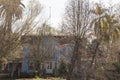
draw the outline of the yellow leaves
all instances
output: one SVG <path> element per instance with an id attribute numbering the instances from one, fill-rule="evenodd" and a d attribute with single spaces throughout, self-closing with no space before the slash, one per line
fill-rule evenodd
<path id="1" fill-rule="evenodd" d="M 120 29 L 116 28 L 116 30 L 119 34 L 120 33 Z"/>
<path id="2" fill-rule="evenodd" d="M 107 13 L 106 13 L 102 16 L 104 17 L 100 17 L 95 21 L 94 25 L 95 27 L 94 28 L 96 36 L 100 39 L 106 42 L 109 42 L 111 40 L 117 40 L 120 36 L 120 27 L 118 24 L 116 27 L 116 23 L 118 23 L 114 18 L 114 16 L 110 15 Z"/>
<path id="3" fill-rule="evenodd" d="M 101 28 L 105 27 L 104 21 L 100 21 L 101 25 Z"/>
<path id="4" fill-rule="evenodd" d="M 106 33 L 109 33 L 111 31 L 108 29 L 106 29 Z"/>
<path id="5" fill-rule="evenodd" d="M 7 60 L 5 57 L 2 57 L 0 60 L 2 63 L 7 64 L 8 61 Z"/>
<path id="6" fill-rule="evenodd" d="M 110 30 L 108 22 L 103 19 L 101 19 L 100 24 L 101 30 L 103 34 L 105 33 L 109 34 Z"/>
<path id="7" fill-rule="evenodd" d="M 100 23 L 101 28 L 106 28 L 104 27 L 108 28 L 109 26 L 107 22 L 103 19 L 102 18 L 100 22 L 101 24 Z"/>
<path id="8" fill-rule="evenodd" d="M 117 26 L 117 28 L 115 28 L 115 31 L 118 39 L 120 36 L 120 30 Z"/>
<path id="9" fill-rule="evenodd" d="M 115 15 L 108 14 L 110 13 L 106 11 L 108 10 L 103 8 L 98 4 L 96 4 L 96 8 L 97 9 L 93 10 L 90 11 L 98 17 L 95 19 L 94 20 L 91 24 L 94 24 L 94 29 L 95 35 L 97 38 L 98 39 L 103 40 L 103 42 L 108 42 L 108 43 L 112 40 L 118 40 L 118 39 L 120 36 L 120 24 L 119 24 L 117 19 L 116 21 Z"/>

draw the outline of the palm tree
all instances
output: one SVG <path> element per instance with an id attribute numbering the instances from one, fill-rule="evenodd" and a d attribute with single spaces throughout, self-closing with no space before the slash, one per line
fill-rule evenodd
<path id="1" fill-rule="evenodd" d="M 4 23 L 4 28 L 6 32 L 7 30 L 10 34 L 12 31 L 12 27 L 11 29 L 13 19 L 16 20 L 20 19 L 22 14 L 22 10 L 24 6 L 21 1 L 22 0 L 0 0 L 0 16 L 5 20 Z"/>
<path id="2" fill-rule="evenodd" d="M 107 12 L 106 9 L 102 9 L 97 3 L 96 6 L 96 10 L 94 10 L 90 11 L 99 17 L 95 18 L 91 24 L 92 24 L 93 27 L 94 25 L 94 29 L 95 35 L 97 39 L 97 45 L 95 50 L 94 53 L 91 63 L 90 67 L 92 67 L 93 64 L 95 60 L 96 54 L 97 56 L 98 49 L 102 41 L 103 42 L 111 43 L 109 42 L 114 41 L 119 38 L 120 34 L 120 27 L 117 20 L 115 19 L 115 15 L 112 15 Z"/>
<path id="3" fill-rule="evenodd" d="M 101 40 L 109 42 L 109 41 L 114 40 L 120 37 L 119 36 L 120 31 L 119 33 L 120 29 L 119 22 L 115 19 L 115 15 L 114 14 L 110 15 L 112 14 L 108 14 L 110 13 L 106 11 L 109 11 L 106 9 L 102 9 L 97 3 L 96 5 L 96 9 L 93 13 L 99 16 L 97 17 L 99 18 L 94 19 L 92 23 L 94 26 L 94 31 L 97 38 L 97 39 L 101 39 Z"/>

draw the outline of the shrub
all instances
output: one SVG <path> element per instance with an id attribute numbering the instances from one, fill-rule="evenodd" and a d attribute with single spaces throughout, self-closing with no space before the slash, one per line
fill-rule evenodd
<path id="1" fill-rule="evenodd" d="M 120 74 L 120 63 L 116 62 L 112 64 L 114 65 L 115 68 L 115 71 Z"/>
<path id="2" fill-rule="evenodd" d="M 59 71 L 58 69 L 59 73 L 59 75 L 64 77 L 65 75 L 66 77 L 67 69 L 66 65 L 62 60 L 59 67 Z"/>

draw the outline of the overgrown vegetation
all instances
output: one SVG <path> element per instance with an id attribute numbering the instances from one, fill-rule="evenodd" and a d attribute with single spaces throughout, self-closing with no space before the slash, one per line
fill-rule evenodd
<path id="1" fill-rule="evenodd" d="M 62 61 L 57 61 L 60 63 L 58 71 L 61 78 L 61 76 L 69 80 L 77 79 L 86 80 L 94 79 L 97 80 L 116 80 L 120 79 L 120 25 L 120 14 L 119 5 L 116 4 L 112 6 L 111 5 L 107 6 L 107 7 L 102 4 L 104 3 L 92 3 L 88 0 L 69 0 L 65 10 L 65 12 L 62 23 L 61 31 L 63 35 L 56 35 L 57 31 L 48 24 L 48 21 L 51 16 L 47 19 L 42 20 L 38 19 L 42 12 L 42 7 L 39 3 L 38 1 L 30 0 L 29 5 L 27 6 L 20 0 L 0 0 L 0 54 L 0 72 L 1 72 L 6 69 L 5 68 L 8 62 L 13 59 L 24 58 L 24 56 L 22 50 L 24 45 L 23 44 L 22 39 L 23 35 L 25 37 L 29 35 L 35 35 L 35 38 L 32 38 L 32 40 L 29 45 L 30 51 L 29 57 L 33 57 L 31 59 L 35 65 L 34 66 L 36 71 L 37 71 L 36 75 L 39 76 L 39 75 L 41 64 L 52 59 L 59 48 L 60 43 L 56 41 L 55 37 L 58 36 L 64 37 L 65 36 L 72 37 L 70 38 L 74 47 L 73 45 L 73 50 L 70 51 L 73 53 L 64 57 L 68 60 L 67 64 Z M 13 77 L 15 73 L 15 69 L 20 61 L 13 61 L 13 66 L 14 66 L 11 72 L 11 77 Z M 27 11 L 28 15 L 25 15 L 25 13 L 23 10 Z M 52 78 L 51 80 L 57 80 L 56 78 Z M 62 41 L 67 43 L 66 41 Z M 25 41 L 29 41 L 29 38 L 28 40 Z"/>

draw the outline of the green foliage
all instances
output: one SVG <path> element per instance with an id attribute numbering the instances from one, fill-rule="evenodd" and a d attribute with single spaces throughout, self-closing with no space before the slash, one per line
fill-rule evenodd
<path id="1" fill-rule="evenodd" d="M 67 72 L 67 66 L 66 65 L 62 60 L 59 67 L 59 71 L 58 69 L 59 73 L 60 76 L 65 76 Z"/>
<path id="2" fill-rule="evenodd" d="M 114 63 L 113 64 L 114 68 L 115 66 L 115 71 L 120 74 L 120 63 L 116 62 Z"/>

